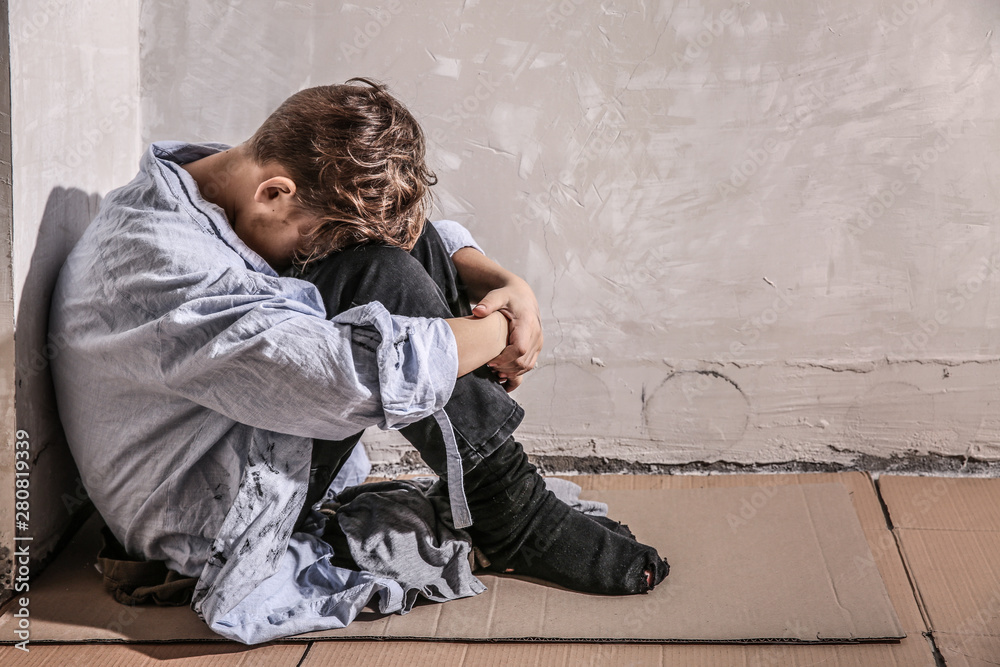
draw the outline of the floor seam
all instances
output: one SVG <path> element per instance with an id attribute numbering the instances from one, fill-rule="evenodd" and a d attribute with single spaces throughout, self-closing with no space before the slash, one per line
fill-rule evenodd
<path id="1" fill-rule="evenodd" d="M 880 477 L 873 477 L 872 480 L 883 515 L 887 527 L 891 532 L 894 527 L 891 518 L 891 513 L 883 496 L 881 488 L 881 481 Z"/>
<path id="2" fill-rule="evenodd" d="M 915 580 L 903 551 L 898 532 L 894 530 L 891 519 L 891 513 L 881 491 L 880 478 L 872 478 L 875 491 L 883 513 L 887 528 L 891 533 L 911 591 L 918 608 L 925 630 L 921 633 L 930 645 L 935 663 L 935 667 L 946 667 L 946 664 L 933 636 L 930 620 Z"/>
<path id="3" fill-rule="evenodd" d="M 310 641 L 306 648 L 296 665 L 296 667 L 302 667 L 303 664 L 312 648 L 315 642 Z"/>
<path id="4" fill-rule="evenodd" d="M 935 661 L 935 667 L 947 667 L 944 657 L 937 645 L 932 632 L 925 632 L 923 635 L 930 645 L 932 650 Z"/>

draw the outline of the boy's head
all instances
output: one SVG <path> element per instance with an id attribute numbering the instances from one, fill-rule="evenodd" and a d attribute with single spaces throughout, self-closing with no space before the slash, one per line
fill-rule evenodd
<path id="1" fill-rule="evenodd" d="M 250 158 L 259 165 L 275 163 L 283 167 L 295 185 L 295 201 L 305 212 L 321 220 L 302 241 L 296 253 L 300 262 L 318 258 L 355 243 L 373 241 L 411 249 L 421 232 L 427 213 L 429 189 L 437 180 L 425 163 L 425 143 L 422 130 L 410 113 L 379 83 L 355 77 L 343 85 L 318 86 L 293 94 L 273 113 L 244 145 Z"/>

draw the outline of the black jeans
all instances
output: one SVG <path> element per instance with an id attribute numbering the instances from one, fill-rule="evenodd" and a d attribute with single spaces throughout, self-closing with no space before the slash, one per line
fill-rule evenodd
<path id="1" fill-rule="evenodd" d="M 447 318 L 471 315 L 471 310 L 465 289 L 439 235 L 428 222 L 412 252 L 384 245 L 358 245 L 335 253 L 309 267 L 302 277 L 316 285 L 322 296 L 329 317 L 359 305 L 378 300 L 392 315 Z M 465 473 L 471 471 L 510 437 L 523 418 L 523 410 L 506 392 L 486 366 L 458 379 L 450 399 L 444 408 L 453 426 Z M 309 488 L 302 516 L 320 499 L 361 437 L 360 433 L 341 441 L 314 440 Z M 447 475 L 444 443 L 440 429 L 432 416 L 400 429 L 401 433 L 417 450 L 427 465 L 444 479 Z"/>

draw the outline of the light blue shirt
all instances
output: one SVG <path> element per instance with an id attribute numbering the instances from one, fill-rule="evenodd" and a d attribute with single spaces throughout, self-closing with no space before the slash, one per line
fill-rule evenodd
<path id="1" fill-rule="evenodd" d="M 163 562 L 183 575 L 200 577 L 193 606 L 216 632 L 249 644 L 310 630 L 346 626 L 376 592 L 384 613 L 401 609 L 400 592 L 395 582 L 330 566 L 330 547 L 313 535 L 292 531 L 307 489 L 312 438 L 340 440 L 371 426 L 398 428 L 442 411 L 455 384 L 458 363 L 455 339 L 444 319 L 392 316 L 377 302 L 351 309 L 327 321 L 321 297 L 312 283 L 279 275 L 237 237 L 220 208 L 202 198 L 192 177 L 178 165 L 229 148 L 225 145 L 160 142 L 149 147 L 134 181 L 106 195 L 98 214 L 64 264 L 53 296 L 49 334 L 63 346 L 52 361 L 59 413 L 85 488 L 113 533 L 132 554 Z M 450 252 L 476 243 L 460 224 L 448 221 L 434 223 Z"/>

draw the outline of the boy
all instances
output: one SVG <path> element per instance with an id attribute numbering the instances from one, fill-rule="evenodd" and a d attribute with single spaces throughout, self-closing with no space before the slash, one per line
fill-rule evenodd
<path id="1" fill-rule="evenodd" d="M 310 88 L 290 97 L 243 145 L 156 143 L 150 147 L 133 182 L 110 193 L 61 272 L 53 299 L 51 329 L 69 344 L 52 363 L 60 414 L 85 487 L 114 534 L 132 555 L 163 562 L 182 575 L 199 578 L 193 606 L 215 631 L 248 643 L 348 623 L 372 596 L 391 584 L 363 573 L 334 572 L 325 560 L 330 547 L 298 531 L 303 511 L 319 499 L 367 426 L 399 429 L 448 485 L 454 524 L 467 530 L 494 570 L 531 575 L 575 589 L 604 594 L 644 593 L 667 576 L 667 564 L 615 522 L 579 515 L 551 494 L 512 435 L 524 413 L 507 394 L 534 365 L 542 340 L 536 300 L 526 283 L 487 258 L 458 223 L 425 224 L 427 194 L 435 179 L 424 163 L 424 134 L 407 110 L 379 84 L 354 78 L 345 85 Z M 281 592 L 282 611 L 246 608 L 269 585 Z M 290 591 L 308 569 L 322 582 Z"/>

